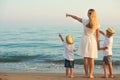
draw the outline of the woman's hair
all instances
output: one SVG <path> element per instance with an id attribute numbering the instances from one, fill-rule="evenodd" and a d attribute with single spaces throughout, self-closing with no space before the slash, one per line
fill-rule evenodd
<path id="1" fill-rule="evenodd" d="M 85 26 L 89 27 L 93 29 L 97 29 L 99 25 L 98 18 L 95 10 L 93 9 L 89 9 L 88 12 L 90 22 Z"/>

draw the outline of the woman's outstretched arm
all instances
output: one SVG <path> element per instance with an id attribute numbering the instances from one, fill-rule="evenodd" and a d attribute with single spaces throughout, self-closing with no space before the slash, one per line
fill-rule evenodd
<path id="1" fill-rule="evenodd" d="M 106 35 L 105 34 L 103 31 L 99 30 L 99 31 L 102 35 Z"/>
<path id="2" fill-rule="evenodd" d="M 76 20 L 82 23 L 82 18 L 77 17 L 77 16 L 66 13 L 66 17 L 71 17 Z"/>

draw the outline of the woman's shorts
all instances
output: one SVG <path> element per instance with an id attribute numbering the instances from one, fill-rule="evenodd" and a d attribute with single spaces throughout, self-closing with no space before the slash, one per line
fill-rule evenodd
<path id="1" fill-rule="evenodd" d="M 65 63 L 64 67 L 69 68 L 74 68 L 74 61 L 70 61 L 66 59 L 65 58 Z"/>
<path id="2" fill-rule="evenodd" d="M 112 55 L 107 55 L 109 56 L 104 56 L 103 59 L 103 63 L 104 61 L 107 66 L 109 64 L 112 63 Z"/>

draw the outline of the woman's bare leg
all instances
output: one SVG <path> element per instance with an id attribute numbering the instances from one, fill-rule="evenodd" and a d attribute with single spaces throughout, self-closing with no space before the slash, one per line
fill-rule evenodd
<path id="1" fill-rule="evenodd" d="M 90 58 L 84 57 L 84 68 L 86 77 L 88 77 L 88 59 Z"/>
<path id="2" fill-rule="evenodd" d="M 93 74 L 94 68 L 94 58 L 90 58 L 90 73 L 89 77 L 92 78 L 94 78 Z"/>

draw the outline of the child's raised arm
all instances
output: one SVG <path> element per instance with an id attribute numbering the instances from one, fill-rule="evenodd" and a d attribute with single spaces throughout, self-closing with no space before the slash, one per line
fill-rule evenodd
<path id="1" fill-rule="evenodd" d="M 103 31 L 99 30 L 99 31 L 102 35 L 106 35 L 105 34 Z"/>
<path id="2" fill-rule="evenodd" d="M 76 20 L 82 23 L 82 18 L 78 17 L 77 16 L 66 13 L 66 17 L 71 17 Z"/>
<path id="3" fill-rule="evenodd" d="M 59 36 L 62 42 L 64 42 L 64 40 L 61 34 L 59 32 Z"/>

